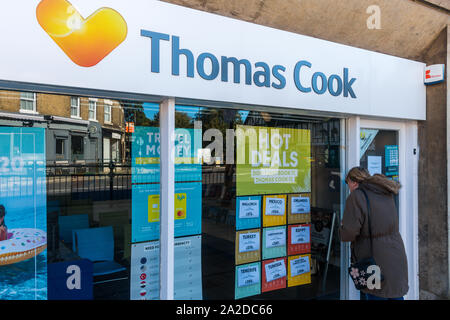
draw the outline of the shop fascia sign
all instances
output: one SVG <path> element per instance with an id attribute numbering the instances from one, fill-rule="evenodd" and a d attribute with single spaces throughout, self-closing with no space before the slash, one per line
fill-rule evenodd
<path id="1" fill-rule="evenodd" d="M 12 31 L 2 33 L 2 42 L 8 50 L 0 51 L 0 85 L 21 89 L 20 83 L 31 83 L 61 87 L 117 92 L 228 103 L 374 116 L 425 120 L 425 87 L 423 81 L 423 63 L 399 58 L 237 20 L 154 0 L 135 0 L 132 5 L 125 1 L 110 0 L 105 8 L 105 1 L 57 0 L 35 0 L 35 5 L 23 7 L 19 2 L 8 2 L 8 10 L 0 11 L 0 26 Z M 37 48 L 31 58 L 27 51 L 29 46 Z M 402 81 L 398 81 L 392 74 L 402 74 Z M 15 19 L 18 15 L 26 17 Z"/>
<path id="2" fill-rule="evenodd" d="M 181 48 L 181 38 L 177 36 L 146 30 L 141 30 L 141 36 L 151 39 L 151 72 L 156 73 L 160 73 L 160 65 L 161 59 L 160 49 L 164 42 L 171 42 L 171 63 L 173 76 L 180 76 L 180 60 L 183 56 L 187 62 L 186 75 L 190 78 L 195 78 L 197 74 L 202 79 L 210 81 L 215 80 L 220 77 L 221 82 L 229 82 L 229 67 L 233 66 L 233 82 L 236 84 L 243 82 L 247 85 L 254 85 L 258 87 L 263 87 L 279 89 L 285 89 L 287 81 L 286 67 L 282 65 L 276 65 L 270 66 L 268 63 L 260 61 L 253 64 L 249 59 L 239 59 L 235 57 L 222 56 L 219 58 L 214 54 L 207 52 L 200 53 L 196 59 L 192 50 L 185 48 Z M 292 77 L 296 87 L 300 92 L 305 93 L 313 92 L 319 95 L 329 92 L 333 96 L 341 96 L 356 99 L 357 97 L 352 87 L 357 79 L 350 77 L 349 69 L 344 67 L 341 75 L 335 74 L 327 75 L 323 72 L 313 70 L 313 64 L 306 60 L 300 60 L 295 65 Z M 301 74 L 304 72 L 310 72 L 314 71 L 309 82 L 301 82 Z M 242 65 L 244 68 L 244 80 L 241 73 Z"/>
<path id="3" fill-rule="evenodd" d="M 82 67 L 93 67 L 99 63 L 125 40 L 128 32 L 127 23 L 119 12 L 111 8 L 101 8 L 87 18 L 83 17 L 75 7 L 67 0 L 43 0 L 37 5 L 36 16 L 39 24 L 74 63 Z M 142 29 L 139 35 L 151 39 L 151 73 L 160 73 L 160 60 L 170 58 L 173 76 L 180 76 L 180 59 L 186 59 L 187 63 L 186 77 L 191 78 L 200 77 L 205 80 L 211 81 L 219 78 L 223 82 L 230 82 L 228 74 L 230 66 L 234 68 L 232 81 L 236 84 L 243 82 L 247 85 L 279 89 L 284 89 L 287 83 L 286 66 L 278 65 L 271 66 L 267 63 L 262 61 L 252 63 L 249 59 L 223 56 L 219 57 L 209 52 L 203 52 L 195 56 L 193 50 L 181 47 L 181 37 Z M 312 63 L 306 60 L 296 62 L 292 78 L 296 88 L 303 93 L 313 92 L 319 95 L 329 92 L 331 96 L 341 96 L 356 99 L 356 95 L 353 88 L 356 78 L 350 77 L 348 68 L 344 67 L 341 74 L 327 74 L 323 72 L 314 70 Z M 102 37 L 108 37 L 108 41 L 97 40 L 100 44 L 90 47 L 86 45 L 94 38 L 100 36 L 95 33 L 96 26 L 103 26 Z M 171 57 L 161 57 L 161 47 L 165 42 L 171 42 Z M 309 81 L 301 82 L 302 73 L 309 73 Z M 241 75 L 241 67 L 245 69 L 244 76 Z"/>

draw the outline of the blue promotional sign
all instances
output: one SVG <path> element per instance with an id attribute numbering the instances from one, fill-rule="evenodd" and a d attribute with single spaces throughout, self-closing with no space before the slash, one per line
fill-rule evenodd
<path id="1" fill-rule="evenodd" d="M 160 175 L 160 135 L 158 127 L 145 127 L 137 126 L 132 137 L 132 183 L 159 183 Z M 200 129 L 176 129 L 174 138 L 175 150 L 175 182 L 188 181 L 201 181 L 202 177 L 201 164 L 198 158 L 198 154 L 197 150 L 201 147 L 201 139 L 202 137 Z"/>
<path id="2" fill-rule="evenodd" d="M 48 265 L 48 300 L 93 300 L 93 263 L 89 260 L 83 259 L 74 261 L 55 263 Z"/>
<path id="3" fill-rule="evenodd" d="M 47 219 L 45 137 L 45 128 L 0 127 L 0 298 L 4 300 L 47 300 Z"/>
<path id="4" fill-rule="evenodd" d="M 240 230 L 249 229 L 259 228 L 261 224 L 261 212 L 262 200 L 261 196 L 251 196 L 247 197 L 236 197 L 236 230 Z"/>
<path id="5" fill-rule="evenodd" d="M 386 145 L 385 148 L 385 167 L 388 167 L 399 166 L 399 152 L 398 145 Z"/>
<path id="6" fill-rule="evenodd" d="M 159 228 L 160 214 L 160 184 L 138 184 L 132 186 L 132 243 L 145 241 L 158 240 L 160 232 Z M 188 182 L 184 183 L 175 183 L 175 210 L 174 214 L 175 222 L 174 229 L 175 237 L 179 237 L 193 235 L 201 234 L 202 198 L 202 182 Z"/>

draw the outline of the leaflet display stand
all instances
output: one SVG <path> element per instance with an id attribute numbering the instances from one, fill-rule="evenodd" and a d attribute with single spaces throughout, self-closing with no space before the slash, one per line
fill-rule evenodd
<path id="1" fill-rule="evenodd" d="M 328 242 L 328 248 L 325 261 L 325 268 L 322 281 L 322 293 L 325 293 L 326 287 L 326 281 L 328 270 L 329 263 L 330 259 L 331 249 L 333 238 L 335 222 L 336 211 L 335 213 L 333 210 L 331 224 L 331 228 L 329 237 Z"/>

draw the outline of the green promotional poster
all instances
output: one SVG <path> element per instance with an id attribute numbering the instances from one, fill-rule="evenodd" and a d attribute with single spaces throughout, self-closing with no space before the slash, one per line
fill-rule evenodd
<path id="1" fill-rule="evenodd" d="M 283 128 L 273 128 L 241 125 L 236 127 L 236 140 L 237 196 L 267 194 L 293 193 L 310 192 L 311 186 L 311 165 L 310 161 L 311 153 L 310 130 L 305 129 Z"/>

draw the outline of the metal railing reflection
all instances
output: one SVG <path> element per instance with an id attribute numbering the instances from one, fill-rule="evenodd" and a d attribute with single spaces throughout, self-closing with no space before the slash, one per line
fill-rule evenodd
<path id="1" fill-rule="evenodd" d="M 111 161 L 108 163 L 90 163 L 68 164 L 47 164 L 47 195 L 50 197 L 68 197 L 73 199 L 110 200 L 128 199 L 131 198 L 131 165 Z"/>

